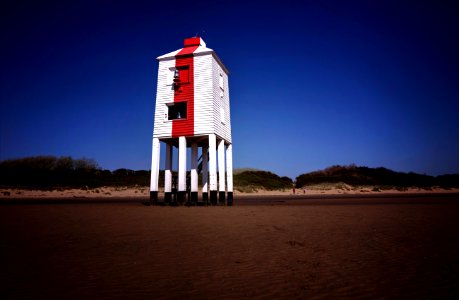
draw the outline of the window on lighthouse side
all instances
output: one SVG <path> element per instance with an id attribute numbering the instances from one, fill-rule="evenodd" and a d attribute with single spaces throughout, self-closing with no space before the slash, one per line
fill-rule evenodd
<path id="1" fill-rule="evenodd" d="M 185 101 L 183 102 L 178 102 L 172 103 L 167 105 L 168 111 L 168 120 L 173 120 L 186 119 L 187 117 L 187 102 Z"/>
<path id="2" fill-rule="evenodd" d="M 220 75 L 219 78 L 219 86 L 222 91 L 224 90 L 224 80 L 223 75 L 222 73 L 218 74 Z"/>
<path id="3" fill-rule="evenodd" d="M 224 80 L 223 75 L 221 72 L 219 78 L 220 96 L 220 120 L 222 124 L 225 124 L 225 111 L 224 90 Z"/>

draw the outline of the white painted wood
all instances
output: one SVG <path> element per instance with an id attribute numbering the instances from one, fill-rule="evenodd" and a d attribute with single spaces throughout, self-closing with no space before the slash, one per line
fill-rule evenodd
<path id="1" fill-rule="evenodd" d="M 198 192 L 198 175 L 197 171 L 198 163 L 198 150 L 197 143 L 192 143 L 191 148 L 191 192 Z"/>
<path id="2" fill-rule="evenodd" d="M 170 137 L 172 136 L 172 122 L 167 120 L 167 103 L 174 103 L 174 92 L 169 79 L 171 71 L 170 70 L 175 67 L 175 60 L 171 61 L 159 61 L 157 88 L 155 108 L 154 125 L 154 130 L 153 137 L 161 138 Z"/>
<path id="3" fill-rule="evenodd" d="M 195 57 L 194 60 L 194 91 L 195 95 L 194 128 L 195 135 L 207 135 L 214 132 L 213 119 L 213 102 L 212 79 L 212 57 L 210 55 Z"/>
<path id="4" fill-rule="evenodd" d="M 228 76 L 226 73 L 224 76 L 224 81 L 225 89 L 223 97 L 224 106 L 225 120 L 225 125 L 226 141 L 228 144 L 232 144 L 232 138 L 231 121 L 230 106 L 229 87 Z"/>
<path id="5" fill-rule="evenodd" d="M 214 134 L 209 134 L 209 171 L 210 187 L 210 191 L 217 191 L 217 166 L 216 155 L 217 157 L 216 148 L 216 135 Z"/>
<path id="6" fill-rule="evenodd" d="M 227 184 L 227 191 L 229 192 L 233 192 L 233 170 L 232 151 L 232 144 L 228 144 L 226 150 L 226 164 Z"/>
<path id="7" fill-rule="evenodd" d="M 228 77 L 228 71 L 214 51 L 206 46 L 205 42 L 201 38 L 200 45 L 193 53 L 194 87 L 194 136 L 209 136 L 209 144 L 202 148 L 203 192 L 214 191 L 225 191 L 225 182 L 229 191 L 233 190 L 232 158 L 232 141 Z M 151 187 L 158 191 L 159 163 L 159 140 L 172 137 L 172 121 L 168 120 L 168 105 L 174 102 L 174 92 L 172 84 L 176 60 L 175 56 L 183 49 L 179 49 L 157 58 L 159 62 L 153 138 L 157 139 L 158 151 L 152 151 L 152 170 Z M 178 191 L 186 191 L 186 136 L 179 138 L 178 172 L 179 174 Z M 172 145 L 166 145 L 165 184 L 165 192 L 172 191 Z M 191 144 L 191 191 L 198 192 L 197 155 L 197 144 Z M 218 147 L 218 163 L 217 160 L 217 139 L 219 140 Z M 219 172 L 217 177 L 217 162 Z M 158 161 L 154 166 L 153 161 Z"/>
<path id="8" fill-rule="evenodd" d="M 228 70 L 216 53 L 215 51 L 209 48 L 204 48 L 200 47 L 193 53 L 194 57 L 204 55 L 212 55 L 213 58 L 219 65 L 224 71 L 226 74 L 230 74 Z"/>
<path id="9" fill-rule="evenodd" d="M 165 183 L 164 188 L 165 188 L 164 192 L 171 192 L 172 190 L 172 171 L 173 147 L 170 143 L 166 143 L 166 149 L 165 172 Z"/>
<path id="10" fill-rule="evenodd" d="M 192 53 L 195 58 L 199 56 L 210 55 L 212 56 L 213 60 L 215 60 L 224 71 L 226 74 L 230 74 L 228 70 L 222 62 L 221 60 L 213 49 L 207 47 L 205 43 L 201 37 L 200 46 Z M 183 48 L 177 50 L 157 57 L 157 60 L 161 62 L 171 60 L 175 61 L 175 57 Z"/>
<path id="11" fill-rule="evenodd" d="M 202 149 L 202 191 L 203 193 L 207 193 L 208 191 L 208 177 L 209 173 L 208 162 L 208 146 L 203 146 Z"/>
<path id="12" fill-rule="evenodd" d="M 222 72 L 220 72 L 219 77 L 219 86 L 222 91 L 224 90 L 224 81 Z"/>
<path id="13" fill-rule="evenodd" d="M 230 114 L 229 102 L 229 98 L 228 75 L 222 67 L 217 61 L 213 58 L 212 63 L 213 105 L 213 113 L 214 131 L 217 136 L 225 140 L 228 144 L 232 143 L 231 129 Z"/>
<path id="14" fill-rule="evenodd" d="M 218 62 L 212 54 L 194 56 L 195 99 L 195 135 L 205 135 L 214 133 L 220 138 L 224 139 L 227 143 L 231 143 L 231 128 L 229 102 L 228 81 L 228 76 L 226 70 Z"/>
<path id="15" fill-rule="evenodd" d="M 182 49 L 179 49 L 171 52 L 157 57 L 157 60 L 162 61 L 168 60 L 170 59 L 174 59 L 175 61 L 175 55 L 179 53 Z"/>
<path id="16" fill-rule="evenodd" d="M 195 106 L 194 110 L 195 114 L 194 135 L 206 135 L 214 133 L 219 137 L 224 139 L 227 143 L 231 143 L 231 127 L 229 109 L 228 71 L 221 61 L 212 49 L 206 47 L 205 42 L 201 39 L 200 46 L 194 51 L 194 92 Z M 159 62 L 158 75 L 154 130 L 154 137 L 163 138 L 170 138 L 172 135 L 172 121 L 167 120 L 167 104 L 173 103 L 174 99 L 174 92 L 171 84 L 173 71 L 175 67 L 175 56 L 181 49 L 158 57 Z"/>
<path id="17" fill-rule="evenodd" d="M 152 153 L 151 172 L 150 191 L 154 191 L 157 192 L 158 190 L 159 171 L 160 155 L 160 142 L 158 138 L 153 138 L 152 145 Z"/>
<path id="18" fill-rule="evenodd" d="M 219 140 L 218 145 L 218 163 L 219 179 L 218 177 L 219 185 L 219 191 L 221 192 L 225 192 L 225 141 L 223 140 Z"/>
<path id="19" fill-rule="evenodd" d="M 178 175 L 178 191 L 182 192 L 186 191 L 186 147 L 187 149 L 186 143 L 186 139 L 184 136 L 180 136 L 182 137 L 179 137 L 179 154 Z"/>

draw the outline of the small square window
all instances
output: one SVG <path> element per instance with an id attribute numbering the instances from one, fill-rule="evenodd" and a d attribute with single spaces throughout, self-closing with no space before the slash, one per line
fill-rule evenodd
<path id="1" fill-rule="evenodd" d="M 168 105 L 168 120 L 172 120 L 185 119 L 187 118 L 187 102 L 178 102 Z"/>
<path id="2" fill-rule="evenodd" d="M 225 108 L 225 103 L 223 98 L 221 98 L 220 103 L 220 120 L 222 124 L 225 124 L 225 111 L 224 106 Z"/>
<path id="3" fill-rule="evenodd" d="M 223 91 L 224 89 L 224 81 L 223 74 L 220 73 L 219 82 L 219 86 Z"/>

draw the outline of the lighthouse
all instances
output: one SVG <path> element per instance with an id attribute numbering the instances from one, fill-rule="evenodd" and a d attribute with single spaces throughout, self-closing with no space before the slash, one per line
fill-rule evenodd
<path id="1" fill-rule="evenodd" d="M 232 142 L 228 78 L 228 71 L 213 49 L 208 48 L 201 37 L 185 38 L 183 48 L 158 57 L 159 62 L 152 148 L 151 182 L 150 187 L 150 203 L 155 204 L 177 204 L 186 202 L 191 205 L 200 204 L 222 204 L 232 205 L 233 201 Z M 161 143 L 165 143 L 164 166 L 164 195 L 162 202 L 158 194 Z M 177 161 L 176 177 L 172 168 L 174 159 Z M 202 185 L 198 186 L 199 174 L 202 174 Z M 191 157 L 187 157 L 187 148 L 191 148 Z M 190 164 L 190 171 L 186 169 Z M 174 152 L 179 155 L 174 157 Z M 178 151 L 172 151 L 176 147 Z"/>

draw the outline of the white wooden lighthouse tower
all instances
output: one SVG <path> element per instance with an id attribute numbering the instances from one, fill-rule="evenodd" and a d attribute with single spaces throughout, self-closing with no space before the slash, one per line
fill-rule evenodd
<path id="1" fill-rule="evenodd" d="M 158 190 L 160 155 L 160 142 L 165 143 L 165 162 L 164 203 L 183 203 L 186 199 L 189 204 L 207 204 L 210 197 L 210 204 L 217 205 L 217 196 L 221 204 L 233 205 L 232 145 L 228 80 L 228 71 L 214 51 L 206 46 L 201 37 L 185 38 L 183 48 L 158 57 L 159 63 L 152 152 L 150 199 L 153 204 L 159 203 Z M 173 147 L 178 147 L 178 176 L 177 193 L 175 193 L 172 169 L 173 153 Z M 187 147 L 191 147 L 191 164 L 189 189 L 187 189 Z M 198 174 L 202 170 L 202 196 L 199 198 L 198 179 Z M 198 148 L 201 148 L 202 157 L 198 159 Z M 217 157 L 218 159 L 218 178 L 217 175 Z"/>

